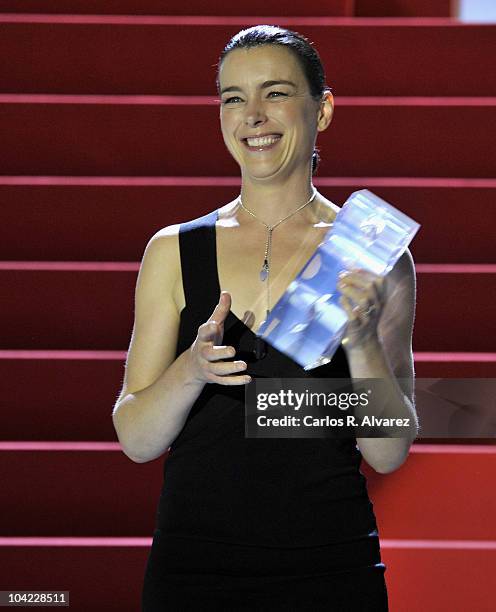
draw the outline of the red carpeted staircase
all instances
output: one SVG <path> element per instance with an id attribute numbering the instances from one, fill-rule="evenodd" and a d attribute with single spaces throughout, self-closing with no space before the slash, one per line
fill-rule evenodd
<path id="1" fill-rule="evenodd" d="M 0 360 L 2 420 L 0 436 L 1 503 L 0 552 L 0 590 L 70 590 L 70 608 L 76 610 L 137 612 L 161 484 L 163 457 L 146 464 L 134 464 L 121 452 L 110 416 L 121 385 L 132 326 L 136 277 L 146 242 L 161 227 L 200 216 L 236 196 L 239 187 L 238 168 L 226 151 L 219 131 L 214 66 L 226 40 L 239 29 L 257 23 L 273 23 L 299 30 L 315 42 L 323 58 L 336 103 L 334 120 L 319 142 L 323 159 L 316 186 L 340 206 L 353 191 L 368 187 L 423 225 L 410 247 L 417 266 L 418 297 L 414 341 L 417 377 L 496 377 L 495 317 L 496 261 L 494 256 L 496 104 L 496 25 L 465 25 L 453 18 L 456 2 L 417 0 L 308 0 L 304 3 L 275 0 L 214 4 L 201 1 L 117 0 L 0 0 L 0 190 L 2 217 L 0 229 L 1 327 Z M 496 570 L 496 446 L 493 440 L 420 440 L 415 443 L 406 464 L 390 475 L 379 475 L 363 464 L 379 525 L 392 612 L 479 612 L 493 610 L 492 579 Z"/>

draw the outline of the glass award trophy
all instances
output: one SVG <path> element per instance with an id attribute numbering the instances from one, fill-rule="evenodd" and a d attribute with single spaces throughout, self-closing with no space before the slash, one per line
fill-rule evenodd
<path id="1" fill-rule="evenodd" d="M 362 268 L 382 276 L 389 272 L 404 252 L 420 227 L 415 221 L 367 189 L 353 192 L 338 213 L 332 226 L 322 242 L 277 303 L 257 332 L 267 342 L 300 364 L 306 371 L 330 362 L 346 331 L 348 317 L 339 300 L 341 294 L 337 286 L 340 271 Z"/>

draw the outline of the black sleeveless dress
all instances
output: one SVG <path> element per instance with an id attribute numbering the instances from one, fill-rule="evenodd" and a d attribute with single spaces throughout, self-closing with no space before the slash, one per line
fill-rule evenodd
<path id="1" fill-rule="evenodd" d="M 385 612 L 389 607 L 377 526 L 364 475 L 360 472 L 361 454 L 354 439 L 304 438 L 245 438 L 244 385 L 231 386 L 208 383 L 192 407 L 184 427 L 172 444 L 164 466 L 164 480 L 157 511 L 156 526 L 145 572 L 142 599 L 142 612 L 197 610 L 316 610 Z M 220 296 L 216 251 L 216 225 L 218 210 L 180 226 L 180 252 L 186 307 L 182 310 L 176 358 L 194 342 L 199 326 L 209 318 Z M 263 359 L 257 359 L 253 353 L 255 334 L 230 311 L 225 323 L 223 343 L 237 348 L 236 359 L 246 360 L 251 377 L 350 378 L 350 372 L 345 352 L 341 346 L 330 363 L 309 371 L 269 345 Z"/>

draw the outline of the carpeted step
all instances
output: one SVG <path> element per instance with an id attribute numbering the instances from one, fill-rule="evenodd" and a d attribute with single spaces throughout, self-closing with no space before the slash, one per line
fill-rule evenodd
<path id="1" fill-rule="evenodd" d="M 114 541 L 109 538 L 86 540 L 71 540 L 66 544 L 60 539 L 19 546 L 17 540 L 7 541 L 0 550 L 4 566 L 3 576 L 10 589 L 62 590 L 70 590 L 70 607 L 72 611 L 104 610 L 108 612 L 135 612 L 140 609 L 141 595 L 146 562 L 151 545 L 151 538 Z M 409 612 L 413 610 L 462 612 L 471 609 L 481 612 L 492 612 L 492 569 L 496 561 L 496 546 L 494 541 L 488 542 L 484 546 L 473 548 L 470 542 L 454 542 L 452 547 L 442 547 L 435 541 L 411 542 L 382 541 L 382 557 L 387 566 L 386 575 L 390 609 L 396 612 Z"/>
<path id="2" fill-rule="evenodd" d="M 126 351 L 0 351 L 0 369 L 2 373 L 2 393 L 0 397 L 0 410 L 2 414 L 2 441 L 26 440 L 81 441 L 91 440 L 103 442 L 117 439 L 111 416 L 115 402 L 122 388 Z M 414 356 L 416 378 L 496 378 L 496 353 L 431 353 L 415 352 Z M 467 439 L 464 443 L 473 443 L 473 439 Z"/>
<path id="3" fill-rule="evenodd" d="M 24 591 L 28 590 L 43 591 L 69 591 L 70 612 L 138 612 L 141 604 L 141 593 L 147 558 L 151 545 L 151 537 L 147 538 L 116 540 L 106 537 L 87 540 L 73 539 L 68 541 L 58 538 L 45 541 L 38 538 L 33 542 L 21 543 L 16 539 L 5 539 L 0 537 L 0 558 L 2 562 L 2 582 L 6 589 Z M 28 521 L 33 521 L 33 513 Z M 81 515 L 81 520 L 86 521 L 85 517 Z"/>
<path id="4" fill-rule="evenodd" d="M 239 177 L 53 177 L 0 177 L 0 198 L 4 204 L 2 214 L 2 239 L 0 243 L 0 261 L 92 261 L 127 261 L 140 260 L 147 242 L 155 232 L 164 227 L 198 217 L 231 201 L 239 195 Z M 451 179 L 323 177 L 316 175 L 314 183 L 323 195 L 341 207 L 353 191 L 369 189 L 419 222 L 421 227 L 410 247 L 416 263 L 485 263 L 495 261 L 493 226 L 491 222 L 496 194 L 496 180 Z M 109 228 L 117 236 L 120 240 L 109 240 Z"/>
<path id="5" fill-rule="evenodd" d="M 276 15 L 283 14 L 317 16 L 353 16 L 353 0 L 328 0 L 324 2 L 317 0 L 306 0 L 304 4 L 296 0 L 250 0 L 250 2 L 224 3 L 219 5 L 203 0 L 190 0 L 186 3 L 180 0 L 143 0 L 139 2 L 134 0 L 0 0 L 0 12 L 23 13 L 113 15 L 214 15 L 220 13 L 224 16 L 233 15 Z"/>
<path id="6" fill-rule="evenodd" d="M 414 611 L 433 612 L 465 612 L 470 609 L 479 612 L 489 612 L 493 611 L 492 586 L 496 556 L 496 540 L 478 543 L 459 541 L 449 542 L 445 545 L 436 541 L 407 541 L 384 542 L 382 546 L 382 560 L 387 566 L 386 577 L 389 599 L 389 608 L 395 612 L 410 612 Z M 465 516 L 464 521 L 475 520 L 476 517 Z"/>
<path id="7" fill-rule="evenodd" d="M 0 55 L 5 59 L 0 66 L 1 91 L 7 93 L 215 95 L 216 63 L 223 48 L 233 34 L 245 27 L 259 23 L 262 18 L 140 17 L 29 15 L 1 15 Z M 454 20 L 390 19 L 289 18 L 281 16 L 263 20 L 300 31 L 315 43 L 325 64 L 328 84 L 337 96 L 487 96 L 496 95 L 496 77 L 491 58 L 495 56 L 496 24 L 463 24 Z"/>
<path id="8" fill-rule="evenodd" d="M 226 150 L 219 127 L 218 106 L 204 99 L 175 97 L 142 103 L 133 100 L 120 104 L 115 99 L 63 100 L 59 98 L 37 102 L 30 96 L 25 103 L 17 96 L 1 105 L 0 129 L 3 135 L 0 145 L 1 166 L 3 175 L 40 175 L 229 176 L 239 174 L 239 168 Z M 488 178 L 494 175 L 496 131 L 492 120 L 496 106 L 496 98 L 447 101 L 443 99 L 428 100 L 425 105 L 414 98 L 397 101 L 390 98 L 370 99 L 355 98 L 337 102 L 333 122 L 317 141 L 323 157 L 319 171 L 322 176 L 458 177 L 473 178 Z"/>
<path id="9" fill-rule="evenodd" d="M 0 493 L 2 512 L 1 536 L 146 536 L 152 534 L 162 484 L 164 455 L 148 463 L 134 463 L 124 455 L 117 444 L 108 444 L 108 450 L 99 450 L 96 443 L 87 443 L 87 450 L 83 450 L 81 442 L 54 443 L 42 442 L 36 444 L 0 442 L 0 452 L 3 484 Z M 414 444 L 407 460 L 398 470 L 386 475 L 376 474 L 364 460 L 361 469 L 367 477 L 369 495 L 374 506 L 381 539 L 441 540 L 496 540 L 496 525 L 492 519 L 496 511 L 496 492 L 492 486 L 494 471 L 496 467 L 496 446 L 462 445 Z M 74 413 L 74 419 L 81 420 L 85 415 Z M 37 506 L 33 512 L 33 499 Z"/>
<path id="10" fill-rule="evenodd" d="M 134 294 L 139 263 L 87 262 L 32 262 L 4 262 L 0 267 L 0 283 L 10 291 L 3 296 L 0 308 L 1 320 L 9 322 L 2 332 L 2 349 L 68 349 L 127 350 L 133 325 Z M 494 352 L 495 323 L 493 315 L 493 302 L 486 297 L 496 292 L 496 277 L 493 266 L 487 265 L 473 270 L 433 268 L 429 271 L 417 273 L 417 305 L 413 347 L 415 351 L 449 351 Z"/>
<path id="11" fill-rule="evenodd" d="M 386 16 L 393 17 L 454 17 L 455 6 L 452 0 L 412 0 L 382 0 L 378 3 L 377 0 L 354 0 L 354 12 L 355 16 L 364 17 L 382 17 Z"/>

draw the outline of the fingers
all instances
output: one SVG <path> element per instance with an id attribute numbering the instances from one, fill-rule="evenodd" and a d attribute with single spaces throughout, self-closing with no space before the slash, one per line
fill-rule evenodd
<path id="1" fill-rule="evenodd" d="M 212 346 L 207 344 L 199 350 L 201 363 L 207 382 L 215 382 L 223 384 L 245 384 L 251 381 L 251 377 L 247 376 L 228 376 L 230 375 L 243 373 L 247 368 L 247 363 L 241 360 L 231 361 L 223 361 L 231 358 L 235 356 L 235 349 L 231 346 Z"/>
<path id="2" fill-rule="evenodd" d="M 340 304 L 345 310 L 348 316 L 349 321 L 356 322 L 361 321 L 360 315 L 361 311 L 355 307 L 353 305 L 350 299 L 344 295 L 341 295 L 339 299 Z"/>
<path id="3" fill-rule="evenodd" d="M 220 324 L 223 323 L 226 318 L 227 317 L 231 307 L 231 297 L 230 293 L 226 291 L 222 291 L 218 302 L 207 322 L 215 322 Z"/>
<path id="4" fill-rule="evenodd" d="M 225 347 L 213 347 L 205 346 L 200 349 L 197 359 L 198 368 L 201 373 L 201 379 L 206 382 L 227 385 L 241 385 L 251 383 L 251 377 L 245 373 L 247 368 L 247 363 L 241 360 L 231 361 L 222 360 L 232 357 L 235 353 L 234 348 L 229 346 Z"/>
<path id="5" fill-rule="evenodd" d="M 209 383 L 216 383 L 226 385 L 241 385 L 248 384 L 252 380 L 250 376 L 246 374 L 247 363 L 240 360 L 230 361 L 235 355 L 235 349 L 231 346 L 213 346 L 211 342 L 202 342 L 198 337 L 191 347 L 191 362 L 195 378 L 198 380 Z"/>
<path id="6" fill-rule="evenodd" d="M 213 342 L 215 341 L 219 331 L 219 327 L 215 321 L 206 322 L 201 325 L 198 329 L 198 339 L 202 342 Z"/>
<path id="7" fill-rule="evenodd" d="M 369 296 L 362 290 L 357 289 L 349 285 L 348 285 L 341 288 L 342 294 L 349 299 L 353 300 L 354 303 L 363 307 L 367 306 L 370 302 Z"/>
<path id="8" fill-rule="evenodd" d="M 231 305 L 231 297 L 229 293 L 225 291 L 222 291 L 218 302 L 208 320 L 199 328 L 198 337 L 202 342 L 213 342 L 214 344 L 218 344 L 222 341 L 224 330 L 224 322 L 229 313 Z"/>
<path id="9" fill-rule="evenodd" d="M 205 344 L 200 350 L 200 355 L 205 359 L 212 362 L 222 360 L 229 359 L 235 356 L 236 350 L 231 346 L 213 346 L 210 344 Z"/>
<path id="10" fill-rule="evenodd" d="M 233 385 L 247 384 L 251 381 L 251 377 L 245 373 L 247 366 L 246 362 L 239 360 L 241 361 L 223 362 L 216 363 L 214 362 L 208 362 L 208 365 L 205 369 L 205 375 L 207 382 L 222 384 Z"/>
<path id="11" fill-rule="evenodd" d="M 362 269 L 357 269 L 353 271 L 346 271 L 341 273 L 337 284 L 338 288 L 348 299 L 353 301 L 357 306 L 366 307 L 373 303 L 382 304 L 382 294 L 384 278 Z"/>
<path id="12" fill-rule="evenodd" d="M 384 285 L 385 279 L 384 277 L 373 273 L 367 270 L 358 268 L 353 270 L 344 270 L 339 274 L 338 285 L 342 283 L 352 285 L 363 288 L 372 287 L 379 293 L 382 291 Z"/>
<path id="13" fill-rule="evenodd" d="M 218 384 L 230 386 L 241 385 L 245 385 L 251 383 L 252 379 L 249 375 L 241 376 L 218 376 L 211 373 L 208 382 Z"/>
<path id="14" fill-rule="evenodd" d="M 227 385 L 243 385 L 251 382 L 251 377 L 245 373 L 248 365 L 243 361 L 230 361 L 236 354 L 235 348 L 231 346 L 220 345 L 222 338 L 225 319 L 230 310 L 231 298 L 229 292 L 222 292 L 218 303 L 209 319 L 198 328 L 197 337 L 191 348 L 191 362 L 194 373 L 196 379 L 205 382 Z"/>

